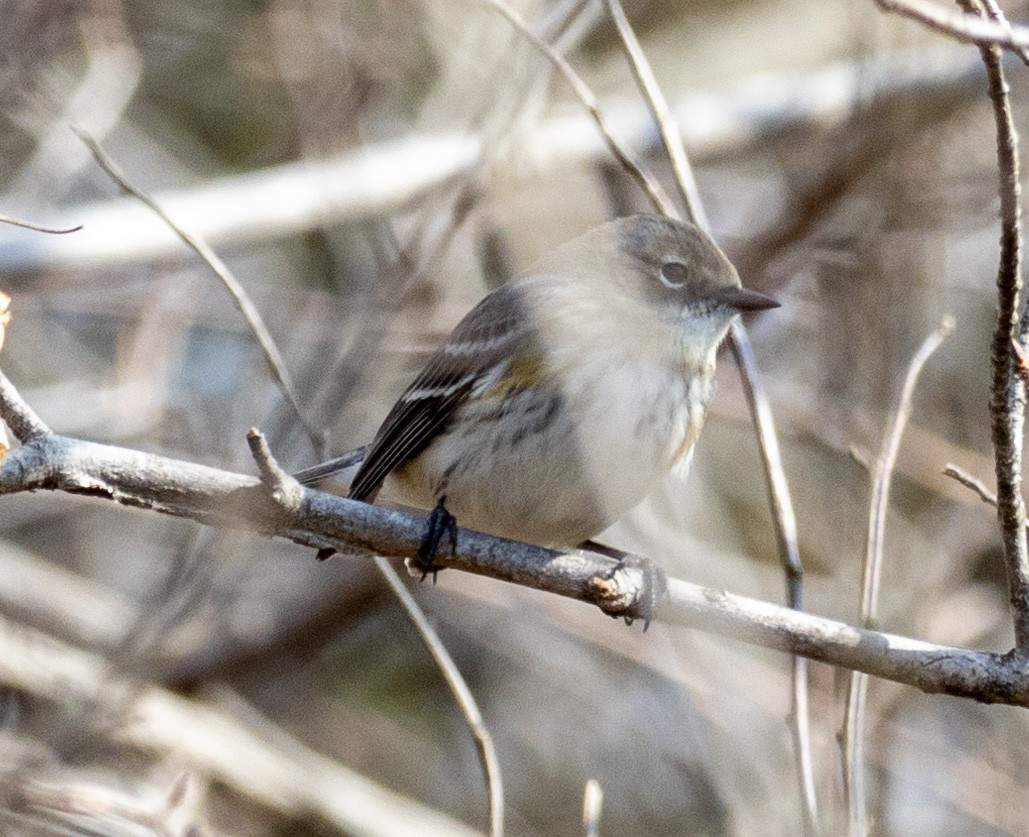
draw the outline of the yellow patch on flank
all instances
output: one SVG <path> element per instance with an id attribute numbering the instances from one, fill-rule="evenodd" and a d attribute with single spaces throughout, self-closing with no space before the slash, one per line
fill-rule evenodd
<path id="1" fill-rule="evenodd" d="M 488 397 L 503 395 L 514 389 L 535 387 L 542 379 L 545 367 L 544 357 L 540 351 L 524 355 L 520 355 L 511 359 L 505 372 L 497 382 L 483 394 Z"/>

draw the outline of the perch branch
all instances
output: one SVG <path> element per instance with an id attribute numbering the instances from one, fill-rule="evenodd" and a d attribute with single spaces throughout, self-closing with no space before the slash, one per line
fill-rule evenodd
<path id="1" fill-rule="evenodd" d="M 55 490 L 102 499 L 220 527 L 284 538 L 305 546 L 414 559 L 423 539 L 425 522 L 422 517 L 304 488 L 291 504 L 277 503 L 260 479 L 128 449 L 82 441 L 30 428 L 19 446 L 0 460 L 0 495 L 36 490 Z M 669 580 L 668 600 L 659 605 L 654 617 L 896 681 L 925 691 L 1029 707 L 1029 662 L 1018 656 L 947 647 L 852 626 L 799 611 L 678 580 Z M 610 615 L 643 618 L 637 607 L 647 599 L 642 575 L 605 556 L 587 552 L 564 553 L 461 529 L 458 534 L 457 549 L 434 559 L 440 569 L 457 569 L 554 593 L 596 606 Z M 0 416 L 6 420 L 26 412 L 15 389 L 0 372 Z"/>

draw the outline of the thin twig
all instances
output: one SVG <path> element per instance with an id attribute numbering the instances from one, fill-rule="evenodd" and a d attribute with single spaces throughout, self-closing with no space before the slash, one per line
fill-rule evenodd
<path id="1" fill-rule="evenodd" d="M 79 128 L 72 128 L 92 153 L 97 162 L 122 190 L 147 206 L 191 249 L 208 265 L 225 287 L 250 328 L 260 348 L 272 378 L 295 413 L 316 453 L 320 455 L 324 446 L 324 435 L 307 421 L 300 406 L 293 382 L 283 358 L 260 313 L 243 287 L 220 258 L 203 239 L 189 232 L 172 219 L 154 199 L 131 183 L 120 169 L 94 138 Z"/>
<path id="2" fill-rule="evenodd" d="M 983 502 L 996 508 L 997 504 L 997 496 L 980 480 L 959 466 L 949 462 L 944 468 L 942 473 L 951 478 L 975 492 Z"/>
<path id="3" fill-rule="evenodd" d="M 883 555 L 885 524 L 892 478 L 903 433 L 911 412 L 914 392 L 919 376 L 927 361 L 954 329 L 954 317 L 946 315 L 936 330 L 927 337 L 910 362 L 895 410 L 888 423 L 879 454 L 872 471 L 872 490 L 863 571 L 860 616 L 862 627 L 875 628 Z M 863 739 L 864 711 L 868 681 L 866 674 L 853 673 L 850 680 L 844 726 L 845 760 L 845 785 L 847 793 L 850 834 L 854 837 L 864 837 L 868 830 L 866 789 L 864 779 L 864 754 Z"/>
<path id="4" fill-rule="evenodd" d="M 84 228 L 82 224 L 68 228 L 52 228 L 19 219 L 6 215 L 0 214 L 0 223 L 45 233 L 57 235 L 61 235 L 76 232 Z"/>
<path id="5" fill-rule="evenodd" d="M 764 472 L 781 562 L 785 576 L 788 606 L 803 611 L 803 567 L 800 559 L 796 519 L 769 400 L 764 390 L 749 337 L 743 324 L 737 320 L 730 329 L 730 346 L 737 364 L 756 434 Z M 804 800 L 805 825 L 809 831 L 818 832 L 817 805 L 810 733 L 807 661 L 796 656 L 793 661 L 791 684 L 792 703 L 790 718 L 797 760 L 797 767 Z"/>
<path id="6" fill-rule="evenodd" d="M 444 678 L 463 715 L 474 739 L 486 782 L 489 803 L 490 837 L 503 837 L 504 823 L 504 800 L 502 779 L 499 761 L 493 741 L 472 693 L 453 659 L 423 611 L 388 561 L 380 556 L 374 556 L 374 563 L 391 588 L 413 624 Z"/>
<path id="7" fill-rule="evenodd" d="M 964 469 L 952 463 L 947 463 L 943 470 L 943 474 L 975 492 L 983 502 L 995 508 L 997 507 L 997 496 L 980 480 Z M 1027 521 L 1026 527 L 1029 534 L 1029 521 Z"/>
<path id="8" fill-rule="evenodd" d="M 492 739 L 472 693 L 452 658 L 425 614 L 387 560 L 379 556 L 374 556 L 374 563 L 396 596 L 443 676 L 463 715 L 475 742 L 485 776 L 489 805 L 490 837 L 503 837 L 504 806 L 502 781 L 498 759 Z M 296 479 L 285 472 L 274 457 L 263 435 L 255 428 L 247 433 L 247 440 L 260 474 L 261 482 L 277 505 L 292 511 L 299 510 L 303 498 L 303 488 Z"/>
<path id="9" fill-rule="evenodd" d="M 693 170 L 682 139 L 681 130 L 659 85 L 643 50 L 619 0 L 607 0 L 606 6 L 617 28 L 639 88 L 658 127 L 664 148 L 671 162 L 674 178 L 689 219 L 706 232 L 710 232 L 710 224 L 700 196 Z"/>
<path id="10" fill-rule="evenodd" d="M 994 45 L 1017 52 L 1029 48 L 1029 28 L 987 20 L 975 14 L 966 14 L 952 11 L 930 0 L 875 0 L 882 11 L 895 13 L 915 20 L 936 31 L 953 37 L 960 41 L 987 47 Z"/>
<path id="11" fill-rule="evenodd" d="M 603 805 L 603 791 L 599 782 L 593 778 L 586 782 L 584 790 L 582 818 L 584 833 L 584 837 L 600 837 L 600 823 Z"/>
<path id="12" fill-rule="evenodd" d="M 599 107 L 599 103 L 595 95 L 565 58 L 533 32 L 521 15 L 504 0 L 484 0 L 502 15 L 548 59 L 563 76 L 580 102 L 597 124 L 610 150 L 620 164 L 640 185 L 660 212 L 671 217 L 677 216 L 674 206 L 661 184 L 637 163 L 623 143 L 616 138 Z"/>

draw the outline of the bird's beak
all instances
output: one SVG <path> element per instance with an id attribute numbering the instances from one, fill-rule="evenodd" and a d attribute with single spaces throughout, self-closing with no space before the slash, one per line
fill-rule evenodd
<path id="1" fill-rule="evenodd" d="M 780 303 L 770 296 L 747 288 L 732 286 L 724 286 L 713 291 L 707 296 L 714 301 L 731 307 L 743 312 L 759 311 L 779 307 Z"/>

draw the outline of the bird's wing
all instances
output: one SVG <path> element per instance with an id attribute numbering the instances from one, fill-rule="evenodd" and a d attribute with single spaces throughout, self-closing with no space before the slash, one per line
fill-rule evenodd
<path id="1" fill-rule="evenodd" d="M 444 347 L 436 353 L 396 403 L 381 425 L 349 490 L 349 498 L 372 501 L 386 477 L 393 469 L 421 453 L 446 426 L 457 408 L 474 393 L 488 387 L 507 371 L 509 358 L 532 350 L 535 339 L 531 315 L 517 286 L 504 286 L 483 299 L 455 328 Z"/>

